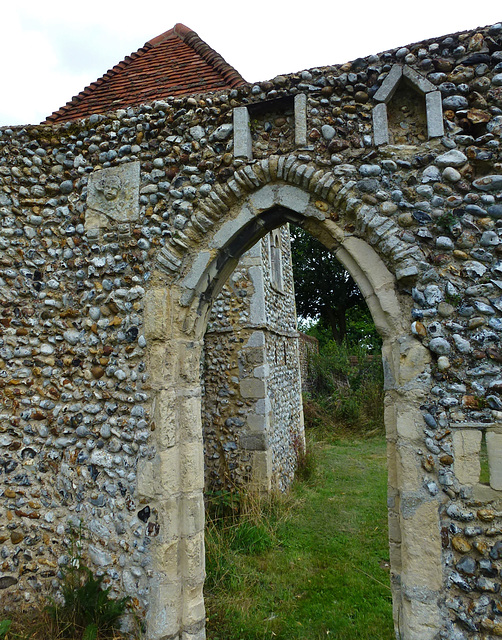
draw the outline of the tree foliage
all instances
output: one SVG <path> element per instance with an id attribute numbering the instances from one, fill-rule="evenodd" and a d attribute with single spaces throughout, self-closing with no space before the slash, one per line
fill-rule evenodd
<path id="1" fill-rule="evenodd" d="M 322 325 L 330 329 L 333 338 L 339 345 L 347 336 L 347 322 L 349 311 L 358 308 L 361 312 L 354 315 L 370 317 L 363 296 L 351 276 L 335 258 L 319 241 L 299 227 L 293 227 L 291 231 L 292 245 L 293 267 L 297 313 L 305 319 L 314 320 L 320 320 Z"/>

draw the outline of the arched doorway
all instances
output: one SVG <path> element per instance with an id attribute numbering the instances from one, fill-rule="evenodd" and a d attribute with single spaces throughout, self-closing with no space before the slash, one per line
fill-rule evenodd
<path id="1" fill-rule="evenodd" d="M 226 210 L 224 219 L 215 232 L 202 238 L 197 255 L 188 260 L 180 278 L 166 289 L 164 276 L 157 273 L 147 297 L 148 324 L 146 328 L 151 345 L 149 365 L 157 395 L 156 404 L 159 452 L 155 460 L 145 467 L 139 478 L 139 491 L 155 492 L 159 512 L 165 513 L 164 537 L 157 547 L 155 574 L 152 578 L 152 596 L 149 614 L 149 635 L 153 638 L 171 637 L 182 628 L 187 640 L 204 638 L 204 609 L 202 591 L 204 576 L 203 526 L 204 512 L 202 493 L 204 484 L 200 406 L 200 386 L 199 363 L 207 318 L 213 301 L 243 253 L 268 232 L 287 222 L 300 225 L 320 240 L 348 270 L 362 291 L 383 341 L 383 360 L 386 383 L 385 418 L 388 447 L 390 546 L 395 624 L 404 637 L 432 638 L 439 628 L 437 594 L 442 584 L 438 500 L 422 499 L 416 488 L 420 486 L 420 469 L 411 453 L 420 443 L 416 422 L 424 387 L 423 375 L 429 364 L 429 352 L 411 336 L 407 324 L 407 299 L 398 292 L 395 276 L 362 233 L 355 234 L 353 225 L 343 226 L 323 212 L 324 203 L 304 189 L 278 182 L 264 186 Z"/>

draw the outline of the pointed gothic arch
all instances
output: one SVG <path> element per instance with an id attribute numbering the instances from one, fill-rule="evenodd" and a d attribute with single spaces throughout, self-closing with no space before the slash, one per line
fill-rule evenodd
<path id="1" fill-rule="evenodd" d="M 159 513 L 179 513 L 179 519 L 166 518 L 164 540 L 158 544 L 148 617 L 150 638 L 166 637 L 166 626 L 177 624 L 192 638 L 203 638 L 204 610 L 202 590 L 204 578 L 204 556 L 203 533 L 204 509 L 202 496 L 204 480 L 200 407 L 200 379 L 198 366 L 208 314 L 216 295 L 244 252 L 268 232 L 287 222 L 301 225 L 320 240 L 350 272 L 363 293 L 383 340 L 383 358 L 386 383 L 385 417 L 389 456 L 389 512 L 391 559 L 395 621 L 399 619 L 400 629 L 419 633 L 422 616 L 416 616 L 416 609 L 426 606 L 429 627 L 439 628 L 438 598 L 442 582 L 440 556 L 439 501 L 415 494 L 417 468 L 410 461 L 410 453 L 419 443 L 417 428 L 420 402 L 430 358 L 429 351 L 410 335 L 407 327 L 408 301 L 397 291 L 398 273 L 404 278 L 400 242 L 392 234 L 393 228 L 363 208 L 349 214 L 350 206 L 340 205 L 341 214 L 357 221 L 358 233 L 348 232 L 330 216 L 330 208 L 324 207 L 316 194 L 278 179 L 253 190 L 228 208 L 219 225 L 199 241 L 196 257 L 187 256 L 177 278 L 166 289 L 164 272 L 160 271 L 153 277 L 157 285 L 148 292 L 147 335 L 150 346 L 149 368 L 153 376 L 152 385 L 157 391 L 155 421 L 161 446 L 155 459 L 145 464 L 139 477 L 139 495 L 156 501 Z M 408 246 L 406 272 L 411 275 L 421 252 L 410 258 Z M 426 605 L 415 595 L 424 589 L 429 593 Z M 403 508 L 411 499 L 414 507 L 403 513 Z M 382 226 L 388 235 L 382 236 Z M 424 551 L 424 536 L 428 543 Z"/>

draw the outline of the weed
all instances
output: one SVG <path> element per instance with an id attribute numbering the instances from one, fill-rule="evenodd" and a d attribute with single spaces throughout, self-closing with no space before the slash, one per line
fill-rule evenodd
<path id="1" fill-rule="evenodd" d="M 82 555 L 82 531 L 77 536 L 72 533 L 71 540 L 71 554 L 69 563 L 62 570 L 62 579 L 60 588 L 63 603 L 54 602 L 45 608 L 57 627 L 69 631 L 74 634 L 82 633 L 82 640 L 96 640 L 98 632 L 107 633 L 118 628 L 120 619 L 125 613 L 130 597 L 114 599 L 110 597 L 111 587 L 103 587 L 104 576 L 97 576 L 85 565 Z"/>
<path id="2" fill-rule="evenodd" d="M 241 493 L 235 488 L 230 489 L 224 489 L 212 491 L 208 491 L 205 496 L 206 500 L 206 513 L 211 520 L 217 520 L 232 517 L 236 517 L 239 515 L 241 508 Z"/>
<path id="3" fill-rule="evenodd" d="M 295 478 L 298 480 L 307 481 L 314 475 L 316 464 L 316 458 L 310 446 L 310 443 L 307 444 L 303 438 L 297 433 L 293 433 L 291 437 L 292 444 L 296 459 L 296 463 Z"/>
<path id="4" fill-rule="evenodd" d="M 125 637 L 119 630 L 119 625 L 129 605 L 129 597 L 117 599 L 111 597 L 111 587 L 104 587 L 104 576 L 96 576 L 85 564 L 82 553 L 82 531 L 70 533 L 70 556 L 68 564 L 61 568 L 60 601 L 48 597 L 49 603 L 38 607 L 33 607 L 28 611 L 23 610 L 12 612 L 7 619 L 0 621 L 0 640 L 119 640 Z M 136 618 L 137 638 L 141 635 L 139 622 Z"/>
<path id="5" fill-rule="evenodd" d="M 334 432 L 340 435 L 349 432 L 357 435 L 383 433 L 383 372 L 379 356 L 369 357 L 364 349 L 353 347 L 349 348 L 346 344 L 339 345 L 333 341 L 329 341 L 319 354 L 311 357 L 309 363 L 309 376 L 312 381 L 311 392 L 304 398 L 304 407 L 305 427 Z"/>

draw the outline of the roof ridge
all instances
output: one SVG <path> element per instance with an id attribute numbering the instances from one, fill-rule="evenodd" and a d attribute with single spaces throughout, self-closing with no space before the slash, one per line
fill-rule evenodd
<path id="1" fill-rule="evenodd" d="M 189 29 L 184 25 L 178 22 L 172 30 L 189 46 L 205 60 L 219 71 L 224 78 L 233 88 L 246 83 L 246 81 L 237 70 L 228 63 L 224 58 L 208 45 L 205 41 L 201 39 L 195 31 Z"/>
<path id="2" fill-rule="evenodd" d="M 228 85 L 233 88 L 246 83 L 243 77 L 219 54 L 200 38 L 196 32 L 181 23 L 177 23 L 174 27 L 146 42 L 141 48 L 127 56 L 96 80 L 92 82 L 63 106 L 48 116 L 44 122 L 48 124 L 61 121 L 62 118 L 73 119 L 68 115 L 77 111 L 81 103 L 87 104 L 89 99 L 100 87 L 112 81 L 117 74 L 122 74 L 130 64 L 156 47 L 170 40 L 178 39 L 191 49 L 196 55 L 210 66 L 222 79 Z M 110 110 L 113 106 L 109 104 Z"/>

